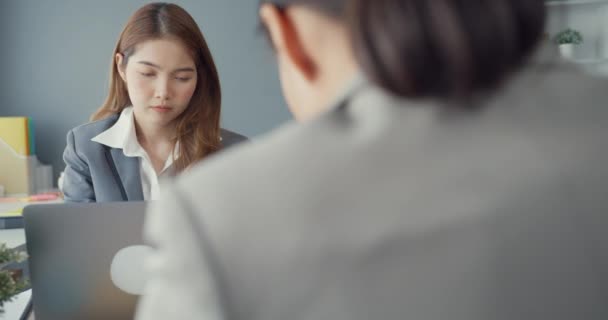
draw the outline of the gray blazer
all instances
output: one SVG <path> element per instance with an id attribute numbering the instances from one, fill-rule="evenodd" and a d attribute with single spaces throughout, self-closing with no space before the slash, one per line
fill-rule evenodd
<path id="1" fill-rule="evenodd" d="M 67 146 L 62 157 L 66 164 L 63 181 L 63 191 L 65 200 L 75 202 L 104 202 L 127 201 L 144 201 L 143 196 L 140 173 L 140 162 L 138 158 L 126 157 L 120 149 L 111 148 L 96 142 L 91 141 L 91 139 L 114 125 L 120 116 L 114 115 L 105 119 L 85 124 L 70 130 L 67 135 Z M 222 146 L 226 148 L 248 139 L 239 134 L 227 130 L 221 129 Z"/>
<path id="2" fill-rule="evenodd" d="M 569 66 L 537 61 L 524 72 L 516 74 L 502 91 L 479 101 L 481 109 L 466 111 L 444 106 L 433 100 L 409 101 L 396 98 L 368 84 L 357 85 L 340 103 L 319 118 L 303 124 L 290 124 L 251 144 L 229 150 L 178 178 L 149 212 L 145 235 L 156 248 L 149 265 L 151 277 L 139 308 L 138 319 L 202 319 L 212 314 L 211 319 L 251 320 L 318 319 L 345 320 L 500 320 L 608 320 L 608 107 L 608 82 L 582 75 Z"/>

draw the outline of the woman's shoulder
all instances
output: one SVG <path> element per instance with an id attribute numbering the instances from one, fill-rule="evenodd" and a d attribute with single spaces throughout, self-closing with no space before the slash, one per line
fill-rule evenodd
<path id="1" fill-rule="evenodd" d="M 70 130 L 70 134 L 72 134 L 75 138 L 89 140 L 113 126 L 119 118 L 119 114 L 115 114 L 105 118 L 80 125 Z"/>

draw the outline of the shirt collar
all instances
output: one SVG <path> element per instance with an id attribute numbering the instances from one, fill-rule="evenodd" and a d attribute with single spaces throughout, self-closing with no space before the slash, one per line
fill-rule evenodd
<path id="1" fill-rule="evenodd" d="M 113 148 L 122 149 L 125 156 L 132 157 L 143 156 L 142 153 L 143 149 L 139 144 L 136 135 L 133 112 L 133 107 L 125 107 L 119 117 L 119 118 L 113 126 L 91 139 L 93 141 L 107 146 Z"/>

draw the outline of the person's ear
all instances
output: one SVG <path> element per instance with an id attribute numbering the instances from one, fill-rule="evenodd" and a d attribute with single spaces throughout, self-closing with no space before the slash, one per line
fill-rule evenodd
<path id="1" fill-rule="evenodd" d="M 260 8 L 260 15 L 262 22 L 268 31 L 269 36 L 277 55 L 286 59 L 308 80 L 313 80 L 317 74 L 317 69 L 313 59 L 306 51 L 304 46 L 300 39 L 296 25 L 286 10 L 281 10 L 272 4 L 263 4 Z"/>
<path id="2" fill-rule="evenodd" d="M 125 69 L 123 65 L 124 58 L 123 54 L 119 53 L 117 53 L 115 57 L 115 61 L 118 72 L 123 81 L 126 82 L 126 78 Z"/>

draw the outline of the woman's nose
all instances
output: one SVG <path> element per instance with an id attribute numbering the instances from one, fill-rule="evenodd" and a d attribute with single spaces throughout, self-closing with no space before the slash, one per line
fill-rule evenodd
<path id="1" fill-rule="evenodd" d="M 158 100 L 164 101 L 169 100 L 169 85 L 168 81 L 164 80 L 160 80 L 157 84 L 155 90 L 155 98 L 160 99 Z"/>

